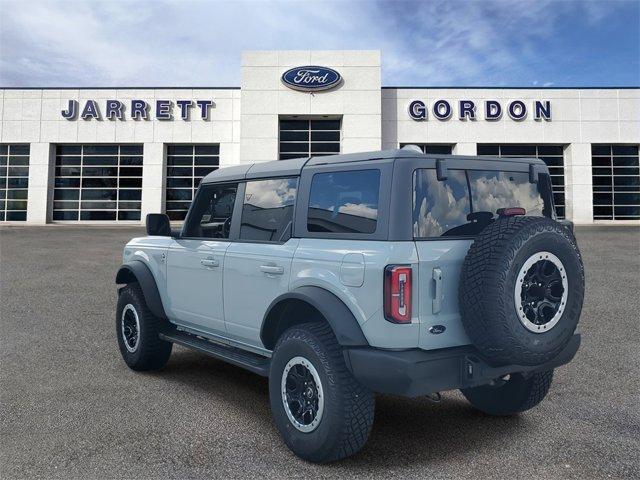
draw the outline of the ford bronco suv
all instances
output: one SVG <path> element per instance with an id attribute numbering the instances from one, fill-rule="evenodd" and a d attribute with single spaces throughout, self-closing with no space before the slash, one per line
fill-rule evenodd
<path id="1" fill-rule="evenodd" d="M 536 407 L 549 391 L 554 369 L 572 360 L 581 342 L 576 330 L 585 293 L 583 265 L 570 223 L 556 221 L 549 172 L 541 160 L 427 155 L 408 149 L 377 152 L 326 156 L 241 165 L 220 169 L 203 178 L 180 231 L 173 231 L 166 214 L 147 215 L 147 237 L 133 239 L 124 248 L 124 262 L 117 274 L 118 294 L 116 329 L 120 352 L 131 370 L 160 370 L 168 361 L 173 344 L 185 346 L 269 378 L 269 401 L 277 428 L 288 447 L 302 459 L 327 463 L 359 452 L 368 437 L 374 417 L 374 392 L 416 397 L 458 388 L 473 406 L 490 415 L 510 415 Z"/>

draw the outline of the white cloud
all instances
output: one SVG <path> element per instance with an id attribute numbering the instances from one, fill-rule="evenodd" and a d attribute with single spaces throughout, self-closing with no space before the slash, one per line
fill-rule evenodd
<path id="1" fill-rule="evenodd" d="M 240 82 L 240 51 L 247 49 L 381 49 L 383 57 L 383 84 L 388 85 L 429 85 L 531 83 L 541 47 L 558 36 L 558 20 L 583 16 L 590 24 L 603 23 L 613 8 L 605 8 L 607 2 L 555 2 L 548 0 L 510 2 L 315 2 L 91 1 L 0 1 L 0 83 L 6 86 L 112 86 L 238 86 Z"/>
<path id="2" fill-rule="evenodd" d="M 245 194 L 245 203 L 251 204 L 263 208 L 277 208 L 293 204 L 296 194 L 295 181 L 284 179 L 278 179 L 276 180 L 269 180 L 257 182 L 248 182 Z"/>
<path id="3" fill-rule="evenodd" d="M 421 237 L 439 236 L 452 228 L 467 223 L 466 216 L 470 209 L 464 173 L 457 172 L 451 174 L 448 182 L 436 181 L 434 170 L 421 170 L 417 182 L 424 184 L 422 191 L 424 196 L 420 201 L 419 215 L 414 223 L 414 235 Z M 457 193 L 451 187 L 455 186 Z"/>
<path id="4" fill-rule="evenodd" d="M 537 189 L 537 185 L 528 182 L 528 178 L 518 184 L 518 178 L 511 179 L 509 174 L 501 173 L 494 177 L 479 176 L 477 179 L 472 179 L 472 192 L 474 192 L 474 211 L 487 211 L 495 214 L 499 208 L 514 207 L 520 207 L 525 209 L 528 215 L 542 215 L 543 204 Z"/>
<path id="5" fill-rule="evenodd" d="M 343 205 L 338 208 L 338 212 L 371 219 L 377 219 L 377 208 L 366 204 L 360 204 L 348 203 Z"/>

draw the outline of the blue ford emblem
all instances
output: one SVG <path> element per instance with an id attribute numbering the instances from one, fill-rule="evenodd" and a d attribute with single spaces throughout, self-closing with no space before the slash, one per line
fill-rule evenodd
<path id="1" fill-rule="evenodd" d="M 430 333 L 435 335 L 443 333 L 446 329 L 447 328 L 443 325 L 434 325 L 430 327 L 429 330 Z"/>
<path id="2" fill-rule="evenodd" d="M 336 71 L 329 68 L 318 66 L 303 66 L 293 68 L 284 72 L 281 78 L 283 83 L 290 88 L 302 91 L 320 91 L 330 89 L 338 85 L 342 79 L 341 75 Z"/>

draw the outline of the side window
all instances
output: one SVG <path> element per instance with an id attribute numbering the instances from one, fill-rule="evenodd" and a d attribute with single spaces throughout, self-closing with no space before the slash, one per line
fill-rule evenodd
<path id="1" fill-rule="evenodd" d="M 292 229 L 293 210 L 297 189 L 297 178 L 285 178 L 247 182 L 244 196 L 240 230 L 240 240 L 247 240 L 275 242 L 284 242 L 290 238 Z"/>
<path id="2" fill-rule="evenodd" d="M 349 171 L 315 174 L 312 180 L 310 192 L 307 228 L 308 232 L 355 233 L 374 233 L 377 225 L 380 178 L 380 172 L 377 168 L 368 170 Z"/>
<path id="3" fill-rule="evenodd" d="M 414 237 L 424 238 L 429 237 L 468 235 L 462 231 L 468 222 L 467 216 L 470 212 L 469 193 L 465 172 L 461 170 L 448 170 L 446 180 L 438 181 L 435 169 L 419 169 L 414 172 L 413 232 Z"/>
<path id="4" fill-rule="evenodd" d="M 185 227 L 185 237 L 224 239 L 229 237 L 232 216 L 237 190 L 237 184 L 228 184 L 224 185 L 203 185 L 197 195 Z"/>

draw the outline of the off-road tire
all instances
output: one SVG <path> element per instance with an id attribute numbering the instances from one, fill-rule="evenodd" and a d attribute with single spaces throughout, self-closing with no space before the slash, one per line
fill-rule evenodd
<path id="1" fill-rule="evenodd" d="M 553 370 L 534 373 L 527 376 L 520 374 L 512 374 L 506 382 L 502 383 L 498 380 L 498 385 L 485 385 L 461 390 L 462 393 L 475 408 L 487 414 L 497 416 L 504 416 L 511 415 L 526 411 L 538 405 L 546 396 L 550 388 L 553 377 Z"/>
<path id="2" fill-rule="evenodd" d="M 154 316 L 146 304 L 142 290 L 137 283 L 131 283 L 120 289 L 118 297 L 116 319 L 116 332 L 119 348 L 125 362 L 132 370 L 141 371 L 159 370 L 166 365 L 172 350 L 172 343 L 159 339 L 159 333 L 172 328 L 168 321 Z M 138 316 L 140 326 L 138 344 L 132 353 L 125 344 L 122 328 L 122 321 L 123 311 L 127 305 L 131 305 L 135 310 Z"/>
<path id="3" fill-rule="evenodd" d="M 472 342 L 489 363 L 496 365 L 540 365 L 551 360 L 558 355 L 571 339 L 580 317 L 584 294 L 584 271 L 581 256 L 574 236 L 567 228 L 548 218 L 520 216 L 501 218 L 489 225 L 479 234 L 470 248 L 462 266 L 459 290 L 459 303 L 462 323 Z M 547 331 L 533 332 L 525 328 L 516 310 L 514 291 L 518 274 L 528 258 L 539 252 L 549 252 L 558 257 L 564 266 L 568 283 L 566 304 L 556 324 Z"/>
<path id="4" fill-rule="evenodd" d="M 313 322 L 295 326 L 285 331 L 278 340 L 271 361 L 269 385 L 271 410 L 277 427 L 285 443 L 298 456 L 311 462 L 322 463 L 338 460 L 354 454 L 362 448 L 368 437 L 373 423 L 375 402 L 373 393 L 358 383 L 346 367 L 342 351 L 330 326 L 323 322 Z M 284 368 L 290 360 L 298 356 L 307 359 L 318 372 L 324 395 L 324 410 L 319 425 L 312 431 L 307 433 L 299 431 L 288 418 L 283 402 L 281 385 Z"/>

